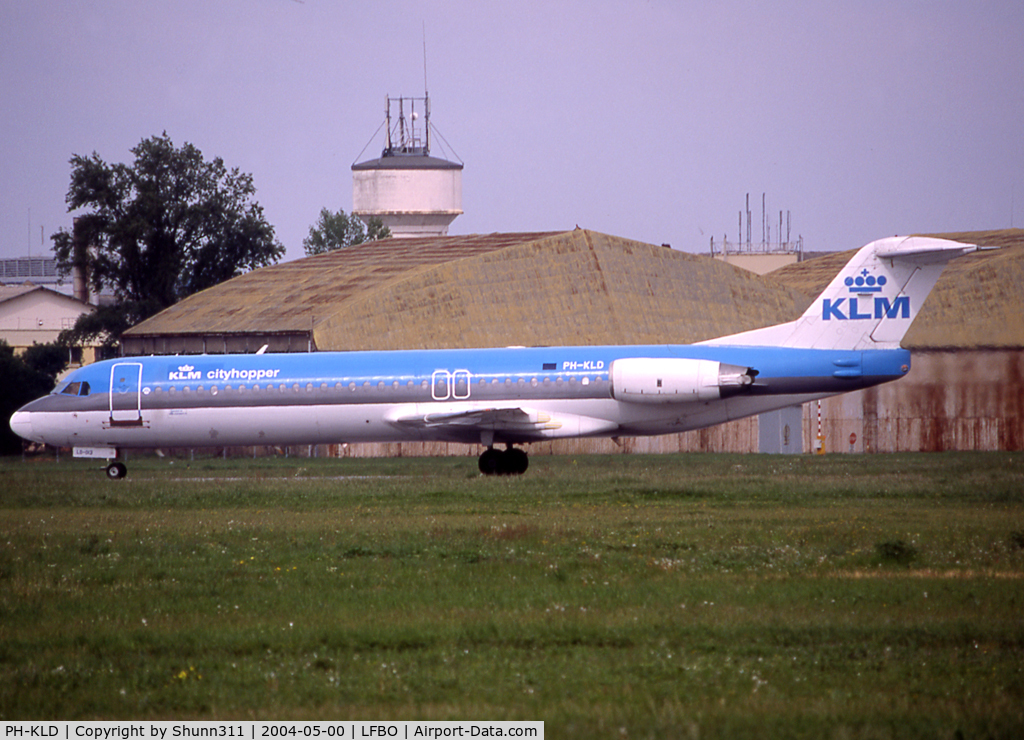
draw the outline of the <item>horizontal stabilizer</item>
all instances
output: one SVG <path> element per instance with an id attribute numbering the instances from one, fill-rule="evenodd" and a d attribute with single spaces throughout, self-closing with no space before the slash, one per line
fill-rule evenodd
<path id="1" fill-rule="evenodd" d="M 876 250 L 875 254 L 879 259 L 911 260 L 918 264 L 945 264 L 954 259 L 977 250 L 977 245 L 967 245 L 957 242 L 927 237 L 910 237 L 893 246 L 883 245 Z M 881 240 L 886 243 L 892 240 Z"/>

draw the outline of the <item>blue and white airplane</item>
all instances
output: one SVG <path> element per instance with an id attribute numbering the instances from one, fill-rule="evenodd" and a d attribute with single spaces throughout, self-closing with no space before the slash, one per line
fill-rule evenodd
<path id="1" fill-rule="evenodd" d="M 910 370 L 910 353 L 898 345 L 948 261 L 977 247 L 929 237 L 892 237 L 873 242 L 860 249 L 804 314 L 795 321 L 688 345 L 561 346 L 556 347 L 139 357 L 102 361 L 74 371 L 51 394 L 25 405 L 11 417 L 11 429 L 27 440 L 75 449 L 75 455 L 110 459 L 106 474 L 115 480 L 127 474 L 119 451 L 135 448 L 320 444 L 346 442 L 450 441 L 483 445 L 478 467 L 484 474 L 522 474 L 528 465 L 527 453 L 514 445 L 561 438 L 659 435 L 701 428 L 898 379 Z"/>

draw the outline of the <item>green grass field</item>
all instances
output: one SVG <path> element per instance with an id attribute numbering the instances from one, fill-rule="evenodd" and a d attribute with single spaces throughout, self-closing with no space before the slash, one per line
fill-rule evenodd
<path id="1" fill-rule="evenodd" d="M 128 480 L 109 482 L 95 462 L 0 460 L 0 718 L 13 719 L 541 719 L 550 738 L 832 738 L 1018 738 L 1024 735 L 1024 454 L 975 453 L 806 457 L 726 455 L 535 457 L 522 479 L 482 478 L 474 458 L 410 459 L 131 460 Z"/>

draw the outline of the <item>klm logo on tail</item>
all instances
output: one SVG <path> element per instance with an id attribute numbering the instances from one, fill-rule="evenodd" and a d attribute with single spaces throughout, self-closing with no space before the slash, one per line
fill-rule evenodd
<path id="1" fill-rule="evenodd" d="M 865 268 L 856 278 L 848 276 L 843 280 L 849 292 L 857 295 L 857 297 L 831 299 L 823 297 L 822 308 L 822 319 L 826 321 L 833 320 L 876 320 L 884 318 L 900 318 L 907 319 L 911 317 L 910 296 L 897 296 L 892 302 L 886 296 L 876 296 L 872 298 L 866 294 L 881 293 L 888 280 L 884 275 L 876 277 Z"/>
<path id="2" fill-rule="evenodd" d="M 872 299 L 866 299 L 863 309 L 858 298 L 850 298 L 844 314 L 844 304 L 847 298 L 829 299 L 823 299 L 822 308 L 822 319 L 826 321 L 831 320 L 860 320 L 890 318 L 910 319 L 911 315 L 909 296 L 899 296 L 891 302 L 885 297 L 873 297 L 873 308 L 871 304 Z"/>

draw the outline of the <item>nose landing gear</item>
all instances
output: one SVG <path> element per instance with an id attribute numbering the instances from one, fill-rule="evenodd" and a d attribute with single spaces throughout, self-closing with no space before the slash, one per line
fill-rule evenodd
<path id="1" fill-rule="evenodd" d="M 480 471 L 485 475 L 521 475 L 528 469 L 528 455 L 524 450 L 512 447 L 510 444 L 504 452 L 489 446 L 480 456 L 478 462 Z"/>
<path id="2" fill-rule="evenodd" d="M 108 464 L 106 468 L 106 474 L 109 479 L 114 480 L 119 480 L 124 478 L 127 474 L 127 468 L 124 463 L 117 461 L 113 461 Z"/>

